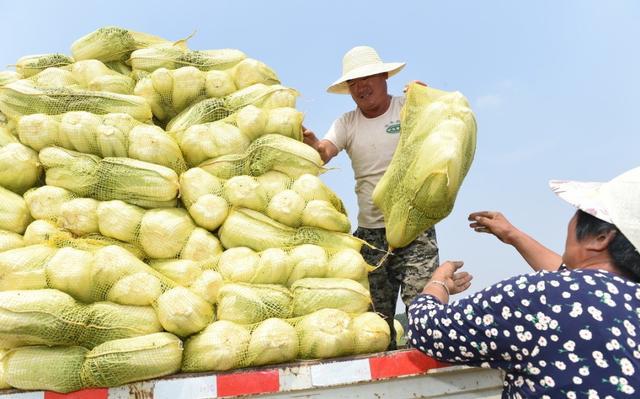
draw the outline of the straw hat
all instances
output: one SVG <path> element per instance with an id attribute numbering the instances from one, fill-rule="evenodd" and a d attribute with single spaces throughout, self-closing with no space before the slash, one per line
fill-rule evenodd
<path id="1" fill-rule="evenodd" d="M 558 180 L 553 180 L 549 182 L 550 187 L 559 197 L 585 212 L 590 214 L 604 221 L 614 224 L 639 252 L 640 250 L 640 166 L 618 176 L 606 183 L 594 182 L 582 182 Z"/>
<path id="2" fill-rule="evenodd" d="M 384 63 L 374 48 L 366 46 L 357 46 L 348 51 L 343 58 L 343 63 L 342 76 L 327 88 L 328 93 L 345 94 L 349 94 L 347 81 L 358 78 L 374 75 L 381 73 L 387 72 L 390 77 L 399 72 L 405 65 L 405 63 L 393 62 L 395 63 Z"/>

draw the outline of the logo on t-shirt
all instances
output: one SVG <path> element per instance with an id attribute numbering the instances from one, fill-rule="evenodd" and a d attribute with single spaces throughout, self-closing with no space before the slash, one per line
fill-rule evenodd
<path id="1" fill-rule="evenodd" d="M 401 128 L 399 119 L 398 121 L 393 121 L 386 125 L 385 124 L 386 132 L 390 134 L 395 134 L 400 133 Z"/>

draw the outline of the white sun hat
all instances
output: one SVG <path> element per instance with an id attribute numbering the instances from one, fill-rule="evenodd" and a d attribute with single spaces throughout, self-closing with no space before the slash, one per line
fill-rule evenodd
<path id="1" fill-rule="evenodd" d="M 347 81 L 358 78 L 374 75 L 381 73 L 387 72 L 389 77 L 393 76 L 401 70 L 406 64 L 400 62 L 384 63 L 374 48 L 367 46 L 357 46 L 348 51 L 343 58 L 342 76 L 328 87 L 327 91 L 330 93 L 343 94 L 349 94 Z"/>
<path id="2" fill-rule="evenodd" d="M 624 173 L 605 183 L 593 182 L 582 182 L 559 180 L 553 180 L 549 182 L 551 189 L 561 198 L 576 207 L 604 221 L 614 224 L 639 252 L 640 250 L 640 166 Z"/>

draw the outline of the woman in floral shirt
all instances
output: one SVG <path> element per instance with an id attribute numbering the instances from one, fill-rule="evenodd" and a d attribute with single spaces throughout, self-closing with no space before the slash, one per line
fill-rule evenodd
<path id="1" fill-rule="evenodd" d="M 409 308 L 409 340 L 413 346 L 433 357 L 447 362 L 503 369 L 506 373 L 502 398 L 640 398 L 640 227 L 640 168 L 636 168 L 604 184 L 555 181 L 550 184 L 558 195 L 579 208 L 569 223 L 564 256 L 554 253 L 514 227 L 498 212 L 482 212 L 470 214 L 471 226 L 478 231 L 492 233 L 506 243 L 513 245 L 537 272 L 508 279 L 448 305 L 449 296 L 467 289 L 471 278 L 467 273 L 457 271 L 463 262 L 445 262 L 435 271 L 431 280 Z"/>

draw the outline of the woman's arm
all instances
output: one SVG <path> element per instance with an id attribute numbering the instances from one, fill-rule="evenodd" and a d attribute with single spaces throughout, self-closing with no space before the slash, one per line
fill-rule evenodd
<path id="1" fill-rule="evenodd" d="M 536 271 L 544 270 L 555 271 L 562 263 L 562 257 L 558 254 L 544 246 L 534 239 L 514 226 L 499 212 L 482 211 L 471 213 L 467 219 L 472 222 L 469 226 L 478 232 L 492 234 L 505 243 L 514 247 L 531 267 Z"/>
<path id="2" fill-rule="evenodd" d="M 448 296 L 445 289 L 435 281 L 443 281 L 452 294 L 457 291 L 451 277 L 461 267 L 452 262 L 446 262 L 434 272 L 434 278 L 428 283 L 422 294 L 417 297 L 408 309 L 409 327 L 408 337 L 410 345 L 439 360 L 459 364 L 498 367 L 506 369 L 512 366 L 512 359 L 521 358 L 535 349 L 536 341 L 529 331 L 534 324 L 527 319 L 537 291 L 521 290 L 522 285 L 534 287 L 544 277 L 537 274 L 514 277 L 503 281 L 474 294 L 447 305 Z M 526 299 L 520 296 L 521 291 L 526 293 Z M 460 279 L 462 286 L 469 284 Z"/>

